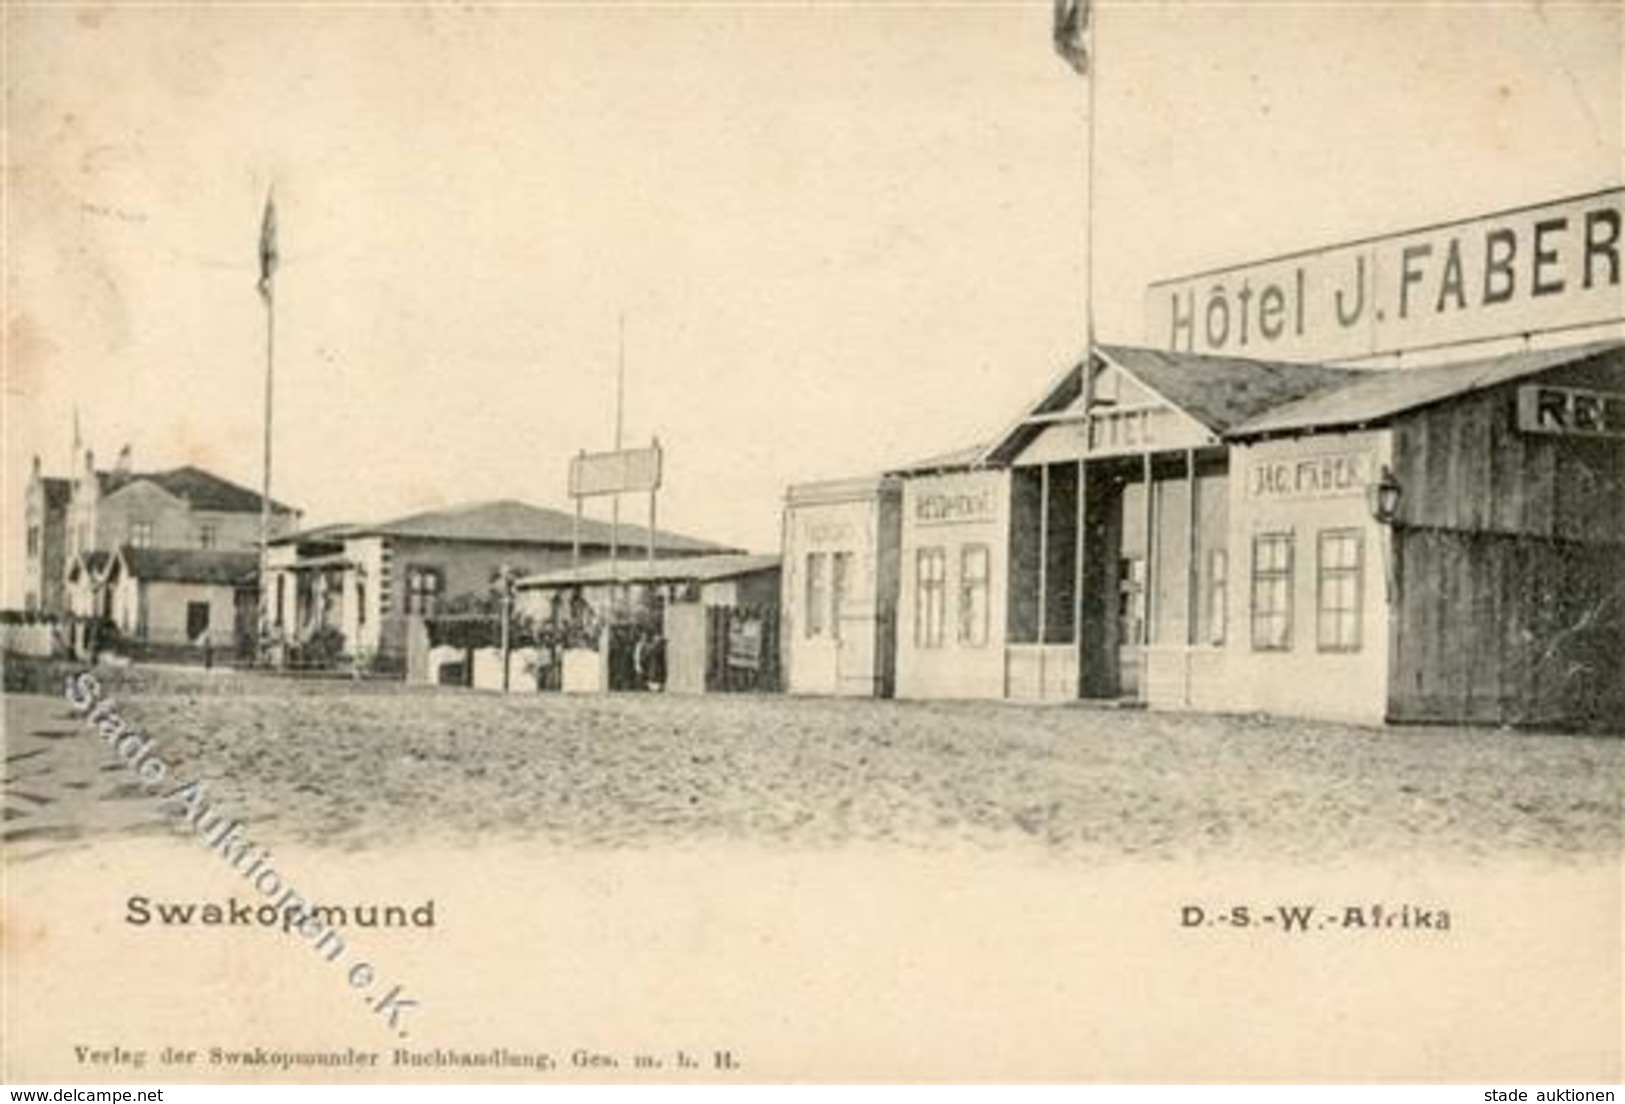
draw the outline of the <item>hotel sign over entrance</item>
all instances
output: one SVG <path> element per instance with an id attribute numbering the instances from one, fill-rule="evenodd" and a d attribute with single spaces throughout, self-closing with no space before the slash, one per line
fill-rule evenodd
<path id="1" fill-rule="evenodd" d="M 1351 360 L 1465 342 L 1610 323 L 1625 320 L 1625 187 L 1585 196 L 1155 283 L 1147 290 L 1147 343 L 1156 348 L 1222 355 L 1314 361 Z"/>

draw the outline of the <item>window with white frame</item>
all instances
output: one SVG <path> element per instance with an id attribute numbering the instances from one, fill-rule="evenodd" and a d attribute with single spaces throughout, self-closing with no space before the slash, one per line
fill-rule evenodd
<path id="1" fill-rule="evenodd" d="M 829 624 L 831 635 L 838 640 L 841 636 L 841 623 L 849 597 L 851 552 L 836 552 L 831 555 L 831 576 L 830 587 L 831 595 Z"/>
<path id="2" fill-rule="evenodd" d="M 1292 649 L 1294 540 L 1291 533 L 1267 533 L 1254 536 L 1253 542 L 1251 624 L 1253 649 L 1257 651 L 1287 651 Z"/>
<path id="3" fill-rule="evenodd" d="M 1207 625 L 1209 643 L 1215 646 L 1223 645 L 1226 639 L 1228 607 L 1228 558 L 1226 549 L 1219 548 L 1208 551 Z"/>
<path id="4" fill-rule="evenodd" d="M 437 612 L 444 589 L 444 575 L 440 568 L 414 565 L 407 568 L 405 598 L 407 614 L 431 614 Z"/>
<path id="5" fill-rule="evenodd" d="M 1324 652 L 1351 652 L 1360 650 L 1362 633 L 1361 616 L 1363 581 L 1363 540 L 1359 530 L 1324 530 L 1318 536 L 1317 579 L 1317 649 Z"/>
<path id="6" fill-rule="evenodd" d="M 915 644 L 921 648 L 941 648 L 943 640 L 946 588 L 946 553 L 940 546 L 916 550 L 916 585 Z"/>
<path id="7" fill-rule="evenodd" d="M 982 647 L 988 643 L 989 621 L 990 554 L 988 546 L 981 544 L 966 544 L 960 551 L 959 610 L 959 642 L 972 647 Z"/>
<path id="8" fill-rule="evenodd" d="M 828 599 L 828 557 L 827 553 L 813 552 L 807 555 L 804 606 L 804 634 L 808 639 L 824 635 Z"/>
<path id="9" fill-rule="evenodd" d="M 136 548 L 147 548 L 152 547 L 154 540 L 154 528 L 152 522 L 147 520 L 133 520 L 129 522 L 127 543 Z"/>

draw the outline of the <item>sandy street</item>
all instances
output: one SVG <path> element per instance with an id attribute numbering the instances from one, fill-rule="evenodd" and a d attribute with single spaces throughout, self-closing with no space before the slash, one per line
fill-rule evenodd
<path id="1" fill-rule="evenodd" d="M 348 850 L 412 842 L 461 843 L 517 838 L 594 849 L 719 842 L 825 848 L 856 844 L 1033 849 L 1082 858 L 1300 861 L 1406 856 L 1560 859 L 1618 855 L 1625 742 L 1617 738 L 1470 729 L 1364 728 L 1287 720 L 973 703 L 936 704 L 729 696 L 504 697 L 472 692 L 337 682 L 281 683 L 245 675 L 140 672 L 108 678 L 108 692 L 182 778 L 205 782 L 212 796 L 273 841 Z M 169 832 L 164 815 L 62 700 L 42 695 L 9 695 L 7 701 L 6 843 L 17 858 L 79 845 L 96 835 Z"/>

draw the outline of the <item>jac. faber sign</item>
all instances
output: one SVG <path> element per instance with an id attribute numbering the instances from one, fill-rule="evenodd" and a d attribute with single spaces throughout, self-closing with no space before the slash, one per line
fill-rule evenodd
<path id="1" fill-rule="evenodd" d="M 1560 435 L 1609 438 L 1625 440 L 1625 393 L 1601 392 L 1578 388 L 1538 385 L 1526 385 L 1518 390 L 1518 425 L 1526 432 Z"/>
<path id="2" fill-rule="evenodd" d="M 1148 344 L 1171 350 L 1250 357 L 1316 361 L 1349 360 L 1464 342 L 1616 322 L 1625 319 L 1625 289 L 1621 283 L 1625 249 L 1625 187 L 1586 196 L 1155 283 L 1146 297 Z"/>
<path id="3" fill-rule="evenodd" d="M 1324 498 L 1360 494 L 1370 485 L 1374 460 L 1369 451 L 1349 451 L 1322 455 L 1255 462 L 1248 468 L 1246 489 L 1249 496 L 1256 499 Z"/>

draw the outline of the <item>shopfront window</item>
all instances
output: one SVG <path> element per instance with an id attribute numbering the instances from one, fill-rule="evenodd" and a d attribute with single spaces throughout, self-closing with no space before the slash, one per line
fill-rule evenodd
<path id="1" fill-rule="evenodd" d="M 988 643 L 989 615 L 990 556 L 987 545 L 973 544 L 962 547 L 960 557 L 959 621 L 959 642 L 968 646 L 981 647 Z"/>
<path id="2" fill-rule="evenodd" d="M 826 553 L 808 553 L 805 587 L 805 637 L 813 638 L 824 634 L 828 591 L 827 571 L 828 557 Z"/>
<path id="3" fill-rule="evenodd" d="M 1251 619 L 1253 649 L 1259 651 L 1288 651 L 1292 646 L 1293 535 L 1276 533 L 1256 535 L 1253 542 L 1253 555 Z"/>
<path id="4" fill-rule="evenodd" d="M 1320 532 L 1318 544 L 1317 597 L 1317 648 L 1324 652 L 1348 652 L 1360 650 L 1361 642 L 1361 606 L 1363 578 L 1363 551 L 1361 534 L 1355 530 L 1335 530 Z"/>
<path id="5" fill-rule="evenodd" d="M 942 547 L 919 549 L 916 555 L 916 597 L 915 642 L 919 648 L 938 648 L 942 647 L 945 610 L 946 556 Z"/>

